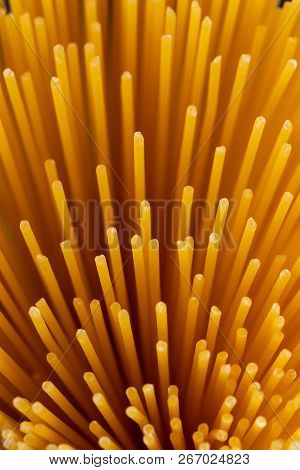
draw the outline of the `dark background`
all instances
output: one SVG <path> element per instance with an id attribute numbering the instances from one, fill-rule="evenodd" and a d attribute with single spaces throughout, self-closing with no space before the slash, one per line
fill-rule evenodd
<path id="1" fill-rule="evenodd" d="M 9 0 L 3 0 L 5 1 L 6 9 L 9 10 Z M 282 5 L 284 5 L 282 4 L 286 1 L 291 1 L 289 0 L 279 0 L 279 4 Z"/>

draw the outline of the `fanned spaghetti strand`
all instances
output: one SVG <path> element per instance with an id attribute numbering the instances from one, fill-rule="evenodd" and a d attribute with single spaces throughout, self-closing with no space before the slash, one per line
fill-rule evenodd
<path id="1" fill-rule="evenodd" d="M 106 0 L 10 0 L 10 11 L 0 10 L 0 188 L 0 445 L 7 450 L 143 449 L 246 450 L 251 449 L 300 450 L 300 290 L 300 197 L 299 130 L 299 54 L 300 0 L 291 0 L 281 9 L 266 0 L 120 0 L 113 2 Z"/>

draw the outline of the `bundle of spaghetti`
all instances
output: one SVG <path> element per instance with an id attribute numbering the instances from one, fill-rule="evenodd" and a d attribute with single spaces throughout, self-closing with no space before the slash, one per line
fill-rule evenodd
<path id="1" fill-rule="evenodd" d="M 300 81 L 298 66 L 299 52 L 300 0 L 294 0 L 277 9 L 276 0 L 72 0 L 72 8 L 67 0 L 10 0 L 10 13 L 1 0 L 0 31 L 0 155 L 1 246 L 0 321 L 0 440 L 4 449 L 247 449 L 300 449 L 300 295 L 299 219 L 300 213 L 299 113 Z"/>

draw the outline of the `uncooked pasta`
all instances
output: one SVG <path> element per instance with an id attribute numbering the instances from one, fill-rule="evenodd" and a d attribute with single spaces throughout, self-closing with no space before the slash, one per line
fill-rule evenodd
<path id="1" fill-rule="evenodd" d="M 299 54 L 300 0 L 287 1 L 282 9 L 272 0 L 11 0 L 7 11 L 2 0 L 0 15 L 0 155 L 1 246 L 0 321 L 0 440 L 4 449 L 109 449 L 203 449 L 300 449 L 300 296 L 299 218 L 300 214 L 299 110 L 300 82 L 298 66 Z"/>

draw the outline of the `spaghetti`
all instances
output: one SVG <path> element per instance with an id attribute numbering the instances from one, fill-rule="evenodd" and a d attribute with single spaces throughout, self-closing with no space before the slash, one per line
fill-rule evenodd
<path id="1" fill-rule="evenodd" d="M 300 449 L 300 362 L 299 311 L 300 307 L 299 218 L 300 213 L 299 116 L 296 104 L 300 95 L 298 30 L 300 25 L 300 0 L 293 0 L 278 10 L 267 1 L 145 0 L 72 0 L 72 10 L 66 0 L 11 1 L 11 12 L 0 9 L 0 58 L 3 74 L 0 80 L 0 136 L 1 146 L 0 199 L 1 203 L 0 364 L 0 440 L 4 449 L 202 449 Z"/>

